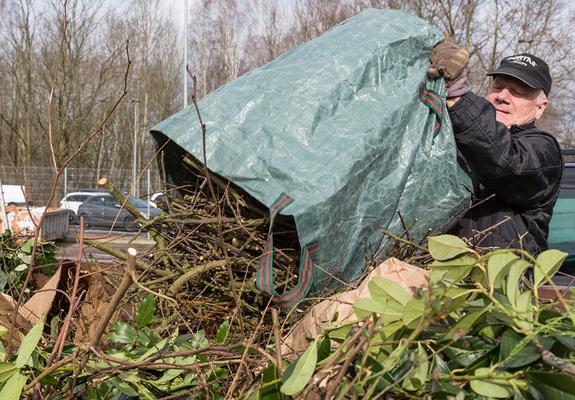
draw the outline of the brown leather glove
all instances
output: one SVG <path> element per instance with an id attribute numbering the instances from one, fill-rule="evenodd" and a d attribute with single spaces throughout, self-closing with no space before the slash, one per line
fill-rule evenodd
<path id="1" fill-rule="evenodd" d="M 426 72 L 429 78 L 434 79 L 441 76 L 448 80 L 456 78 L 463 71 L 469 60 L 469 53 L 451 40 L 445 40 L 434 48 L 430 57 L 431 65 Z"/>

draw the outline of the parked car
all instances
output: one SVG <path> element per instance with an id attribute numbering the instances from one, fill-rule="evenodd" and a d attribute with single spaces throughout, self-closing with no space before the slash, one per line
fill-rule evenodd
<path id="1" fill-rule="evenodd" d="M 78 218 L 84 217 L 84 223 L 86 227 L 111 227 L 120 228 L 128 230 L 136 230 L 140 227 L 135 221 L 135 219 L 114 197 L 107 193 L 102 193 L 94 196 L 91 196 L 83 203 L 78 207 Z M 133 196 L 129 196 L 128 200 L 131 205 L 139 210 L 145 218 L 149 218 L 161 215 L 162 210 L 149 206 L 148 203 Z"/>
<path id="2" fill-rule="evenodd" d="M 84 189 L 68 193 L 65 197 L 60 200 L 59 207 L 71 210 L 77 215 L 79 206 L 89 198 L 95 196 L 108 193 L 98 189 Z"/>
<path id="3" fill-rule="evenodd" d="M 552 219 L 550 223 L 550 228 L 548 241 L 549 247 L 567 252 L 569 256 L 560 270 L 571 275 L 575 275 L 575 162 L 571 161 L 575 155 L 575 149 L 571 150 L 564 150 L 563 154 L 566 161 L 561 182 L 560 194 L 554 209 Z"/>

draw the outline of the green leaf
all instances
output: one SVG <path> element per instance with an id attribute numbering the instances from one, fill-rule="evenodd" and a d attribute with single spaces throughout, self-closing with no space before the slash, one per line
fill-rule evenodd
<path id="1" fill-rule="evenodd" d="M 444 261 L 433 261 L 429 266 L 432 271 L 430 278 L 431 282 L 436 282 L 442 279 L 451 282 L 456 283 L 466 278 L 477 263 L 478 259 L 474 256 L 466 253 L 459 256 L 453 259 Z"/>
<path id="2" fill-rule="evenodd" d="M 10 378 L 18 369 L 16 367 L 14 363 L 0 363 L 0 383 L 4 382 Z"/>
<path id="3" fill-rule="evenodd" d="M 456 287 L 449 286 L 449 287 L 432 287 L 432 293 L 438 297 L 442 302 L 448 299 L 453 300 L 461 298 L 467 298 L 470 294 L 475 293 L 476 290 L 474 288 Z"/>
<path id="4" fill-rule="evenodd" d="M 330 339 L 338 341 L 343 341 L 348 336 L 351 331 L 352 326 L 349 324 L 347 324 L 329 331 L 329 335 Z"/>
<path id="5" fill-rule="evenodd" d="M 513 388 L 507 379 L 498 379 L 496 372 L 490 378 L 484 379 L 476 379 L 470 380 L 470 386 L 473 391 L 481 396 L 495 398 L 508 398 L 513 396 L 514 392 Z M 475 370 L 475 376 L 487 375 L 490 372 L 490 368 L 479 368 Z"/>
<path id="6" fill-rule="evenodd" d="M 262 387 L 259 392 L 258 400 L 281 400 L 282 396 L 280 392 L 280 385 L 276 382 L 278 378 L 277 370 L 275 364 L 272 364 L 264 370 L 263 375 L 263 383 Z"/>
<path id="7" fill-rule="evenodd" d="M 459 320 L 448 332 L 445 337 L 445 339 L 453 339 L 457 333 L 457 335 L 462 336 L 470 332 L 474 325 L 483 315 L 487 311 L 487 307 L 479 310 L 472 311 L 468 313 Z"/>
<path id="8" fill-rule="evenodd" d="M 404 325 L 403 321 L 397 321 L 385 325 L 382 327 L 381 332 L 382 337 L 385 339 L 391 338 L 394 334 L 404 327 Z"/>
<path id="9" fill-rule="evenodd" d="M 354 312 L 359 319 L 363 319 L 373 313 L 382 314 L 386 311 L 386 307 L 384 302 L 378 301 L 371 298 L 361 298 L 354 301 L 353 308 Z"/>
<path id="10" fill-rule="evenodd" d="M 507 329 L 503 334 L 501 338 L 500 351 L 500 359 L 503 368 L 519 368 L 530 364 L 540 358 L 541 354 L 537 349 L 530 341 L 520 337 L 519 335 L 510 329 Z"/>
<path id="11" fill-rule="evenodd" d="M 497 288 L 501 287 L 501 283 L 503 279 L 507 274 L 513 263 L 519 259 L 519 257 L 512 253 L 503 253 L 501 254 L 495 254 L 489 257 L 487 266 L 488 280 L 490 288 Z"/>
<path id="12" fill-rule="evenodd" d="M 3 292 L 8 282 L 7 275 L 2 271 L 0 271 L 0 293 Z M 2 257 L 0 254 L 0 259 L 2 259 Z"/>
<path id="13" fill-rule="evenodd" d="M 470 251 L 465 242 L 461 239 L 455 236 L 449 235 L 439 235 L 439 236 L 428 237 L 428 246 L 429 252 L 435 260 L 447 260 Z"/>
<path id="14" fill-rule="evenodd" d="M 22 390 L 25 385 L 26 381 L 26 376 L 22 374 L 18 369 L 6 382 L 2 388 L 0 392 L 0 399 L 5 400 L 19 400 L 21 396 Z"/>
<path id="15" fill-rule="evenodd" d="M 405 306 L 403 310 L 403 314 L 402 319 L 406 326 L 408 326 L 413 323 L 415 323 L 422 317 L 425 308 L 425 304 L 423 299 L 411 299 Z"/>
<path id="16" fill-rule="evenodd" d="M 16 360 L 15 364 L 17 368 L 21 368 L 25 366 L 36 348 L 42 336 L 42 332 L 44 327 L 44 320 L 40 319 L 34 326 L 26 335 L 22 340 L 20 347 L 18 351 L 18 356 Z"/>
<path id="17" fill-rule="evenodd" d="M 178 369 L 170 369 L 165 371 L 163 375 L 161 377 L 154 381 L 149 380 L 146 382 L 152 383 L 154 386 L 159 387 L 173 380 L 183 373 L 186 370 Z"/>
<path id="18" fill-rule="evenodd" d="M 133 385 L 135 385 L 137 389 L 139 399 L 156 400 L 157 398 L 153 393 L 144 386 L 138 383 L 137 383 Z"/>
<path id="19" fill-rule="evenodd" d="M 536 260 L 538 265 L 535 266 L 534 277 L 534 287 L 538 287 L 546 279 L 546 275 L 550 279 L 559 269 L 568 255 L 567 253 L 558 250 L 552 249 L 543 252 L 538 256 Z"/>
<path id="20" fill-rule="evenodd" d="M 527 291 L 518 296 L 516 308 L 521 318 L 515 319 L 516 324 L 520 327 L 527 330 L 531 329 L 533 318 L 532 293 L 529 291 Z"/>
<path id="21" fill-rule="evenodd" d="M 330 336 L 325 336 L 321 341 L 318 350 L 318 362 L 320 362 L 328 357 L 331 353 L 331 341 L 329 337 Z"/>
<path id="22" fill-rule="evenodd" d="M 402 386 L 407 390 L 414 391 L 422 388 L 425 384 L 428 375 L 429 369 L 429 363 L 428 356 L 421 343 L 418 343 L 417 351 L 413 360 L 414 364 L 412 368 L 407 375 Z"/>
<path id="23" fill-rule="evenodd" d="M 162 351 L 167 344 L 169 339 L 167 338 L 154 345 L 144 353 L 136 359 L 138 360 L 136 361 L 142 361 L 146 359 L 152 355 Z"/>
<path id="24" fill-rule="evenodd" d="M 229 320 L 225 320 L 220 326 L 217 331 L 216 336 L 216 341 L 219 345 L 220 344 L 224 342 L 229 332 L 230 328 L 230 324 Z"/>
<path id="25" fill-rule="evenodd" d="M 126 394 L 130 396 L 138 397 L 138 392 L 135 390 L 128 384 L 122 380 L 117 377 L 115 377 L 110 379 L 109 378 L 109 382 L 117 389 L 121 392 Z"/>
<path id="26" fill-rule="evenodd" d="M 567 336 L 561 335 L 555 335 L 555 338 L 571 351 L 575 350 L 575 338 Z"/>
<path id="27" fill-rule="evenodd" d="M 516 305 L 517 299 L 519 295 L 519 282 L 525 270 L 531 266 L 531 263 L 525 260 L 520 259 L 515 262 L 511 265 L 509 273 L 507 277 L 506 286 L 506 294 L 508 298 L 512 305 Z"/>
<path id="28" fill-rule="evenodd" d="M 109 334 L 109 338 L 112 342 L 116 343 L 133 344 L 138 337 L 138 333 L 133 327 L 126 323 L 122 322 L 115 322 L 113 325 L 113 331 Z"/>
<path id="29" fill-rule="evenodd" d="M 28 254 L 31 254 L 34 243 L 34 239 L 30 239 L 26 241 L 20 248 L 21 251 Z"/>
<path id="30" fill-rule="evenodd" d="M 155 297 L 152 295 L 147 295 L 140 304 L 136 317 L 136 323 L 139 328 L 145 327 L 149 324 L 153 317 L 155 313 Z"/>
<path id="31" fill-rule="evenodd" d="M 491 353 L 492 353 L 496 346 L 491 346 L 487 343 L 483 343 L 483 347 L 475 347 L 470 349 L 462 343 L 460 346 L 453 345 L 445 350 L 445 355 L 457 364 L 463 367 L 467 367 L 481 363 L 485 359 L 492 357 Z M 467 341 L 467 336 L 464 341 Z"/>
<path id="32" fill-rule="evenodd" d="M 388 279 L 380 277 L 375 277 L 368 284 L 369 291 L 373 299 L 383 302 L 390 298 L 402 305 L 405 305 L 411 298 L 410 294 L 397 283 Z"/>
<path id="33" fill-rule="evenodd" d="M 545 400 L 575 400 L 575 378 L 569 375 L 555 372 L 530 371 L 525 373 L 529 385 L 536 389 L 542 396 Z"/>
<path id="34" fill-rule="evenodd" d="M 317 361 L 317 340 L 314 340 L 297 361 L 291 375 L 285 380 L 280 389 L 283 394 L 290 395 L 294 395 L 304 389 L 314 373 Z"/>

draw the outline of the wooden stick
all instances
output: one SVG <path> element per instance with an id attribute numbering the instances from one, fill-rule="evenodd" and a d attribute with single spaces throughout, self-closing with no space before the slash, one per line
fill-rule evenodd
<path id="1" fill-rule="evenodd" d="M 128 253 L 105 244 L 95 240 L 89 239 L 84 239 L 84 244 L 91 246 L 97 249 L 105 252 L 123 261 L 127 261 L 129 257 Z M 174 274 L 171 272 L 166 270 L 155 268 L 152 269 L 151 266 L 140 260 L 136 260 L 136 266 L 142 270 L 146 270 L 150 269 L 155 274 L 162 277 L 167 276 L 171 276 Z"/>

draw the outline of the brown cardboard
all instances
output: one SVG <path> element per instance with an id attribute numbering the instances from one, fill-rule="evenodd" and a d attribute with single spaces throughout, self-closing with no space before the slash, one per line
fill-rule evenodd
<path id="1" fill-rule="evenodd" d="M 364 278 L 357 288 L 336 295 L 313 306 L 283 339 L 281 350 L 282 356 L 289 358 L 294 358 L 306 349 L 308 345 L 308 339 L 313 339 L 320 335 L 323 330 L 329 327 L 333 328 L 357 321 L 358 319 L 353 310 L 353 304 L 358 298 L 369 298 L 368 283 L 375 277 L 383 277 L 395 281 L 410 293 L 416 288 L 426 285 L 429 271 L 409 264 L 394 258 L 390 258 L 380 264 Z"/>

